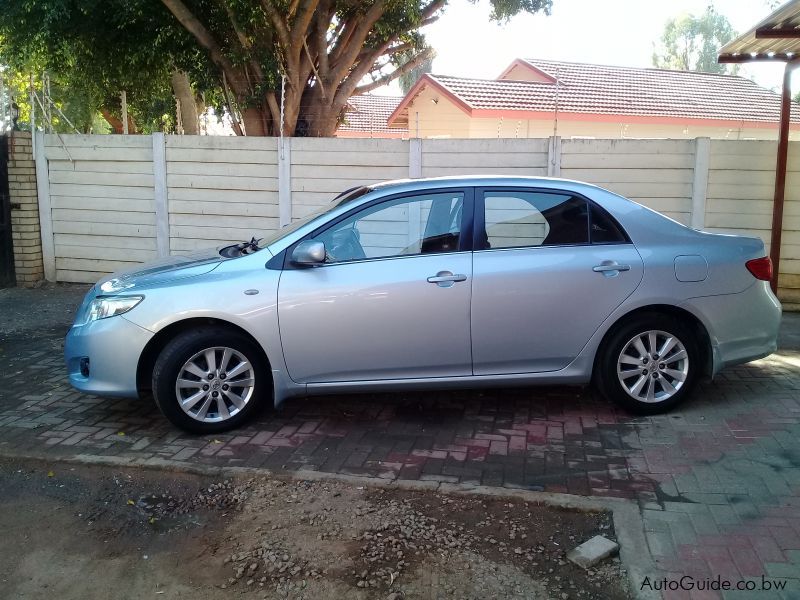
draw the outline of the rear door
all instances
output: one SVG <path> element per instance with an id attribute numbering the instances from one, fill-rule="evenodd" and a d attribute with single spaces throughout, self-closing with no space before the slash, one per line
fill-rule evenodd
<path id="1" fill-rule="evenodd" d="M 482 375 L 554 371 L 564 368 L 575 358 L 601 324 L 637 287 L 643 276 L 643 260 L 619 226 L 605 211 L 579 195 L 560 191 L 511 188 L 485 188 L 476 192 L 475 249 L 473 258 L 472 323 L 473 374 Z"/>

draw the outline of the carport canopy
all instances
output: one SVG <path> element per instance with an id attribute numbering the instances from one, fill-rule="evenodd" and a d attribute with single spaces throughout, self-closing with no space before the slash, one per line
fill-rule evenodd
<path id="1" fill-rule="evenodd" d="M 770 255 L 773 265 L 772 289 L 777 293 L 780 267 L 780 258 L 788 148 L 788 141 L 791 105 L 791 71 L 800 64 L 800 0 L 790 0 L 745 33 L 728 43 L 719 52 L 718 63 L 738 63 L 764 61 L 781 61 L 786 63 L 781 96 L 781 106 L 776 169 L 770 249 Z"/>

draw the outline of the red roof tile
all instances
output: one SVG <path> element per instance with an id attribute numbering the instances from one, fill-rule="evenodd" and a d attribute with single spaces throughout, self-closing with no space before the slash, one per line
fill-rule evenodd
<path id="1" fill-rule="evenodd" d="M 399 135 L 408 132 L 404 128 L 388 128 L 387 120 L 403 98 L 402 96 L 384 96 L 365 94 L 364 95 L 354 96 L 349 99 L 344 122 L 338 129 L 339 132 L 358 132 L 366 134 L 373 133 L 390 133 Z"/>
<path id="2" fill-rule="evenodd" d="M 533 59 L 518 62 L 557 79 L 559 83 L 504 80 L 484 80 L 435 75 L 427 76 L 473 110 L 554 112 L 557 96 L 559 113 L 595 114 L 665 118 L 683 118 L 777 123 L 781 106 L 779 95 L 743 77 L 683 71 L 608 66 Z M 800 122 L 800 111 L 795 109 L 792 121 Z M 404 120 L 398 113 L 397 122 L 401 124 Z"/>

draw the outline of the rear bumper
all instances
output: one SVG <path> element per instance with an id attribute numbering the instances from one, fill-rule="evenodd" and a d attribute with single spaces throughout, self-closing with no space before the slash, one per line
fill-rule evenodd
<path id="1" fill-rule="evenodd" d="M 776 351 L 782 311 L 780 302 L 770 289 L 768 283 L 759 281 L 743 292 L 729 295 L 694 298 L 685 303 L 686 307 L 702 318 L 709 334 L 713 353 L 713 376 L 726 366 L 744 363 L 764 357 Z"/>
<path id="2" fill-rule="evenodd" d="M 134 397 L 138 396 L 136 377 L 138 361 L 145 346 L 154 334 L 147 330 L 134 324 L 121 316 L 91 322 L 80 326 L 73 326 L 67 334 L 65 342 L 65 358 L 70 384 L 75 388 L 83 392 L 100 395 L 123 397 Z M 81 359 L 88 359 L 88 376 L 81 372 Z"/>

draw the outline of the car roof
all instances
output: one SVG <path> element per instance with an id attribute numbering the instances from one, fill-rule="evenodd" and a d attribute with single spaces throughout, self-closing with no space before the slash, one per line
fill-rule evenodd
<path id="1" fill-rule="evenodd" d="M 413 179 L 403 179 L 380 182 L 369 186 L 373 190 L 387 191 L 392 190 L 403 191 L 462 186 L 518 186 L 529 187 L 534 186 L 552 189 L 563 189 L 576 190 L 581 188 L 598 190 L 603 188 L 580 181 L 554 177 L 478 174 L 473 175 L 447 176 Z"/>

